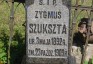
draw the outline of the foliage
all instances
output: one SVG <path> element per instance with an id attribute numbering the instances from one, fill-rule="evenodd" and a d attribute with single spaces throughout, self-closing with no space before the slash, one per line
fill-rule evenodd
<path id="1" fill-rule="evenodd" d="M 21 25 L 25 22 L 25 10 L 23 5 L 21 4 L 19 5 L 17 9 L 16 8 L 18 4 L 19 3 L 15 3 L 14 7 L 16 10 L 14 16 L 14 26 L 13 35 L 13 39 L 11 45 L 11 52 L 10 50 L 11 54 L 11 58 L 10 61 L 11 59 L 11 64 L 21 64 L 22 59 L 25 54 L 25 27 Z M 0 3 L 0 61 L 2 61 L 4 63 L 8 62 L 7 61 L 7 49 L 8 45 L 7 45 L 9 42 L 10 33 L 9 29 L 10 11 L 11 5 L 10 7 L 11 3 L 9 3 L 9 6 L 6 2 L 2 2 L 4 3 Z M 1 0 L 0 1 L 1 2 Z"/>
<path id="2" fill-rule="evenodd" d="M 92 61 L 85 61 L 84 64 L 93 64 L 93 56 L 91 60 Z"/>
<path id="3" fill-rule="evenodd" d="M 4 62 L 2 63 L 6 63 L 7 61 L 7 45 L 9 36 L 5 33 L 5 30 L 2 30 L 0 33 L 0 60 Z"/>
<path id="4" fill-rule="evenodd" d="M 11 64 L 21 64 L 22 58 L 25 54 L 25 29 L 22 25 L 25 21 L 25 10 L 22 4 L 20 5 L 19 6 L 16 10 L 14 16 L 15 16 L 14 19 L 15 20 L 14 23 L 13 39 L 11 45 Z M 10 38 L 9 33 L 10 35 L 9 30 L 9 19 L 10 15 L 9 17 L 10 13 L 11 3 L 9 3 L 9 6 L 7 3 L 3 2 L 3 3 L 0 3 L 0 61 L 2 61 L 4 63 L 8 62 L 7 61 L 7 45 L 9 41 L 9 36 Z M 77 24 L 75 25 L 78 25 L 78 23 L 80 19 L 80 18 L 84 17 L 88 17 L 89 13 L 89 12 L 84 11 L 82 12 L 78 15 L 77 20 L 76 18 Z M 90 6 L 91 5 L 91 1 L 93 0 L 86 0 L 87 2 L 88 3 L 84 3 L 82 4 L 80 1 L 80 0 L 79 1 L 79 5 L 83 4 L 82 5 L 86 5 Z M 71 16 L 73 19 L 74 15 L 74 11 L 72 8 L 71 13 L 72 11 Z M 75 5 L 75 0 L 72 0 L 72 5 Z M 18 3 L 15 3 L 15 9 L 16 7 Z M 93 62 L 93 57 L 92 59 L 92 64 Z M 1 0 L 0 0 L 0 2 L 3 1 Z M 80 12 L 80 11 L 81 10 L 77 11 Z M 87 63 L 86 61 L 85 63 Z"/>
<path id="5" fill-rule="evenodd" d="M 90 16 L 90 10 L 83 10 L 77 9 L 77 10 L 76 14 L 77 12 L 76 17 L 76 21 L 75 19 L 76 24 L 74 30 L 74 32 L 78 30 L 78 23 L 79 23 L 81 18 L 86 17 L 84 18 L 89 18 Z M 92 5 L 92 0 L 77 0 L 78 1 L 78 5 L 81 6 L 85 6 L 88 7 L 86 6 L 91 7 Z M 74 16 L 75 18 L 74 13 L 76 10 L 75 9 L 71 9 L 71 21 L 72 23 Z M 71 0 L 71 4 L 72 6 L 76 5 L 76 0 L 72 0 Z M 84 64 L 89 64 L 91 63 L 87 63 L 90 61 L 85 61 Z M 92 64 L 93 64 L 93 57 L 92 59 Z M 84 1 L 86 2 L 81 2 Z M 93 19 L 93 14 L 92 17 Z"/>
<path id="6" fill-rule="evenodd" d="M 13 35 L 13 40 L 11 46 L 11 64 L 20 64 L 20 62 L 21 62 L 23 57 L 25 54 L 25 39 L 21 33 L 17 30 L 16 31 L 14 37 Z"/>

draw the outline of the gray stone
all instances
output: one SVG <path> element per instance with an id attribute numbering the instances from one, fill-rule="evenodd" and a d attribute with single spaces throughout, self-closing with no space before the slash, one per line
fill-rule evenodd
<path id="1" fill-rule="evenodd" d="M 86 58 L 85 58 L 88 62 L 91 58 L 92 60 L 93 54 L 93 44 L 88 44 L 86 52 Z"/>
<path id="2" fill-rule="evenodd" d="M 26 49 L 27 53 L 26 54 L 27 58 L 26 60 L 27 64 L 68 64 L 68 52 L 69 44 L 68 46 L 69 38 L 69 4 L 69 0 L 26 0 L 26 7 L 27 19 L 26 36 L 26 41 L 27 45 Z"/>

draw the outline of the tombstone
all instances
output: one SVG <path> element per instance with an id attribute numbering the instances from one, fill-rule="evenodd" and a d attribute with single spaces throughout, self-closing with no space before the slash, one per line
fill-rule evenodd
<path id="1" fill-rule="evenodd" d="M 68 64 L 68 52 L 69 44 L 68 46 L 69 42 L 69 9 L 70 11 L 69 5 L 70 0 L 26 0 L 26 21 L 27 19 L 26 26 L 27 24 L 26 29 L 26 45 L 27 43 L 26 50 L 26 63 L 29 64 Z"/>
<path id="2" fill-rule="evenodd" d="M 84 58 L 88 61 L 93 58 L 93 44 L 88 44 L 86 52 L 86 58 Z"/>

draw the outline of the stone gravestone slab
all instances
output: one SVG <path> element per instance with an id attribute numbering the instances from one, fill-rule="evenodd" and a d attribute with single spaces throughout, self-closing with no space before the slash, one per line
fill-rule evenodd
<path id="1" fill-rule="evenodd" d="M 26 53 L 27 59 L 26 59 L 27 64 L 67 64 L 68 62 L 68 49 L 69 33 L 69 11 L 68 2 L 70 1 L 66 0 L 26 0 L 26 7 L 27 19 L 26 36 L 27 36 L 26 38 L 27 48 L 26 46 L 27 55 Z"/>

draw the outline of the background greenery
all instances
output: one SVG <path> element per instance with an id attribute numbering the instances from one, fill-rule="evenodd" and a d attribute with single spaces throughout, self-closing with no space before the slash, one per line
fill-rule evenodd
<path id="1" fill-rule="evenodd" d="M 25 27 L 23 25 L 25 21 L 25 10 L 23 5 L 21 4 L 19 5 L 17 9 L 16 8 L 16 7 L 18 3 L 15 3 L 15 8 L 16 10 L 14 16 L 14 25 L 13 36 L 13 40 L 11 44 L 11 64 L 21 64 L 22 59 L 25 54 Z M 9 6 L 6 2 L 3 2 L 1 3 L 2 0 L 0 0 L 0 62 L 6 63 L 7 61 L 7 43 L 8 45 L 10 35 L 9 30 L 10 13 L 11 2 L 10 4 L 9 2 Z M 89 17 L 90 12 L 88 11 L 84 11 L 78 10 L 79 15 L 78 13 L 77 17 L 76 22 L 77 20 L 75 31 L 77 30 L 77 26 L 81 18 L 85 17 Z M 77 0 L 79 1 L 79 5 L 90 6 L 91 6 L 92 2 L 92 0 L 85 0 L 85 1 L 83 4 L 81 0 Z M 71 12 L 71 22 L 73 17 L 74 19 L 74 9 L 72 9 Z M 72 0 L 72 5 L 75 5 L 76 0 Z M 84 63 L 87 64 L 87 62 Z M 93 63 L 93 60 L 92 61 Z"/>
<path id="2" fill-rule="evenodd" d="M 16 10 L 14 16 L 14 25 L 13 36 L 13 40 L 11 44 L 11 64 L 21 64 L 22 59 L 25 54 L 25 27 L 23 25 L 25 21 L 25 10 L 23 5 L 21 4 L 19 5 L 17 9 L 16 8 L 18 3 L 15 3 L 15 8 Z M 8 45 L 10 35 L 9 30 L 9 26 L 10 14 L 10 10 L 11 4 L 10 2 L 8 7 L 8 4 L 5 2 L 1 3 L 0 2 L 0 62 L 6 63 L 7 61 L 7 43 Z M 1 2 L 1 0 L 0 1 Z"/>

